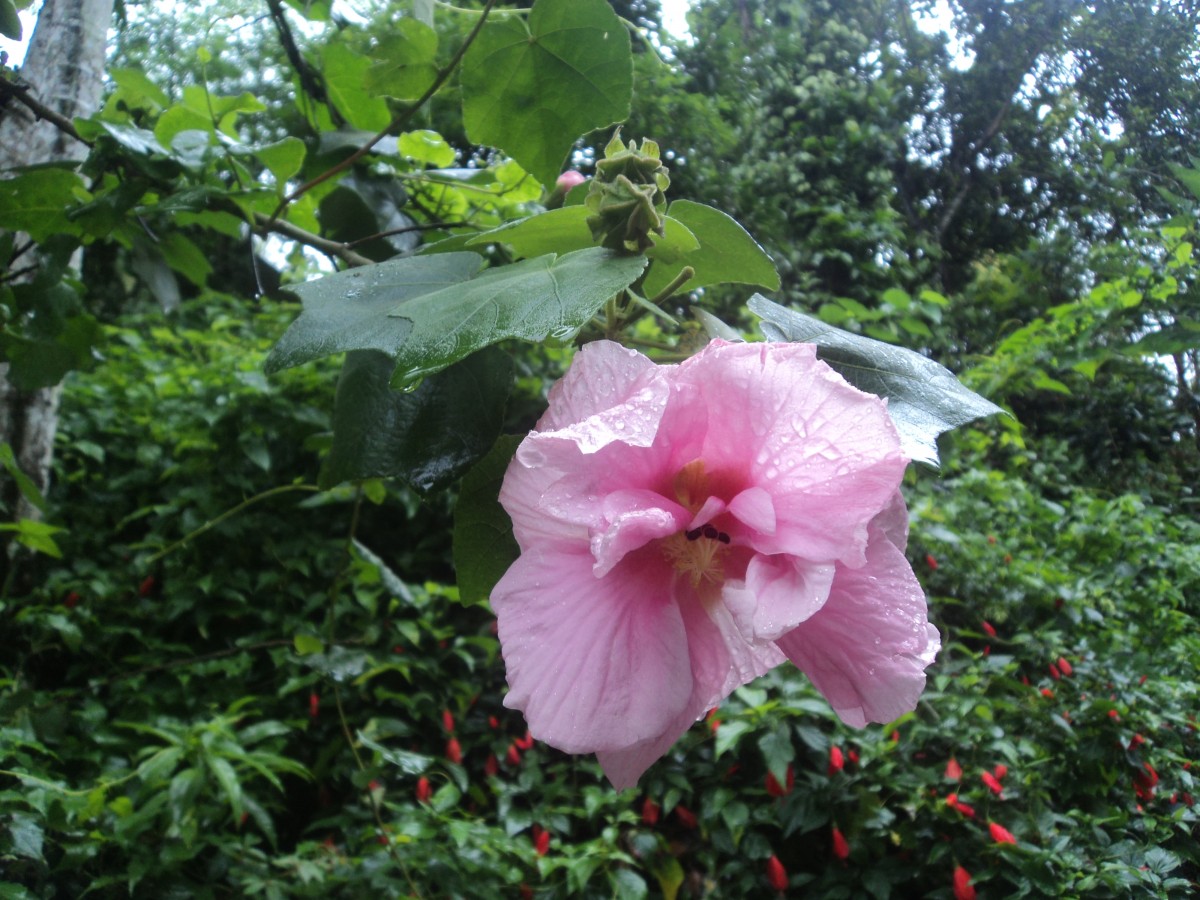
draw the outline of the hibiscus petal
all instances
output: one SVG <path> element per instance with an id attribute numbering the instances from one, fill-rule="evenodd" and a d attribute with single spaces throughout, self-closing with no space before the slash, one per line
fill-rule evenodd
<path id="1" fill-rule="evenodd" d="M 835 565 L 808 563 L 793 557 L 770 557 L 755 555 L 747 567 L 744 584 L 727 584 L 722 596 L 739 629 L 748 640 L 773 641 L 817 613 L 829 598 L 835 572 Z"/>
<path id="2" fill-rule="evenodd" d="M 537 425 L 537 431 L 549 431 L 562 429 L 627 401 L 639 376 L 659 368 L 644 355 L 610 341 L 597 341 L 586 344 L 576 354 L 567 372 L 552 388 L 549 397 L 549 408 Z"/>
<path id="3" fill-rule="evenodd" d="M 624 747 L 658 736 L 683 711 L 694 689 L 688 654 L 688 639 L 680 612 L 670 593 L 671 572 L 655 553 L 632 554 L 604 579 L 593 577 L 593 559 L 586 544 L 540 544 L 522 554 L 492 591 L 510 690 L 503 703 L 508 707 L 523 710 L 533 736 L 567 752 L 586 752 Z"/>
<path id="4" fill-rule="evenodd" d="M 693 688 L 685 707 L 658 735 L 624 748 L 601 751 L 596 755 L 608 778 L 618 790 L 633 786 L 648 767 L 666 752 L 690 726 L 723 700 L 736 688 L 747 683 L 782 662 L 783 656 L 773 644 L 752 645 L 744 640 L 721 605 L 708 610 L 693 598 L 691 603 L 686 599 L 680 604 L 686 626 Z"/>
<path id="5" fill-rule="evenodd" d="M 897 489 L 908 461 L 900 454 L 900 440 L 880 398 L 857 390 L 816 357 L 814 346 L 805 344 L 730 344 L 715 340 L 700 354 L 681 364 L 674 380 L 709 387 L 702 393 L 711 425 L 707 430 L 702 455 L 710 471 L 727 470 L 743 472 L 747 485 L 762 488 L 771 496 L 776 522 L 775 534 L 752 532 L 754 549 L 768 553 L 788 553 L 819 561 L 840 560 L 860 566 L 867 539 L 866 525 L 888 502 Z"/>
<path id="6" fill-rule="evenodd" d="M 762 487 L 752 486 L 739 493 L 729 504 L 729 510 L 734 517 L 754 531 L 764 535 L 773 535 L 776 530 L 776 514 L 770 494 Z"/>
<path id="7" fill-rule="evenodd" d="M 624 490 L 614 492 L 605 497 L 600 506 L 607 525 L 593 533 L 590 540 L 590 548 L 595 561 L 593 573 L 597 578 L 605 576 L 629 553 L 655 539 L 665 537 L 680 530 L 687 517 L 687 510 L 655 492 L 645 490 Z"/>
<path id="8" fill-rule="evenodd" d="M 816 614 L 777 641 L 779 647 L 811 679 L 845 723 L 860 728 L 868 722 L 888 722 L 913 709 L 926 682 L 925 668 L 932 663 L 941 645 L 937 629 L 928 622 L 925 597 L 905 557 L 880 528 L 872 527 L 865 565 L 857 569 L 838 566 L 828 601 Z"/>

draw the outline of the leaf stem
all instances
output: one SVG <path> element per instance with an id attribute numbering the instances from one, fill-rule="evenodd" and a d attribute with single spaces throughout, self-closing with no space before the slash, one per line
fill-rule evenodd
<path id="1" fill-rule="evenodd" d="M 647 301 L 657 307 L 674 295 L 682 285 L 694 277 L 695 271 L 693 267 L 689 266 L 684 266 L 673 280 L 654 297 Z"/>
<path id="2" fill-rule="evenodd" d="M 196 529 L 166 548 L 155 553 L 144 564 L 149 566 L 179 549 L 194 539 L 255 504 L 262 501 L 281 494 L 294 491 L 319 492 L 320 488 L 314 485 L 302 484 L 291 484 L 278 486 L 247 499 Z"/>

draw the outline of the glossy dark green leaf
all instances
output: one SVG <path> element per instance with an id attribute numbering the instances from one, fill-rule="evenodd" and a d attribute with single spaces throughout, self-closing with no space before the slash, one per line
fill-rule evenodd
<path id="1" fill-rule="evenodd" d="M 505 435 L 500 438 L 492 449 L 463 479 L 454 515 L 453 555 L 460 595 L 463 602 L 470 602 L 487 597 L 493 587 L 519 554 L 510 518 L 497 500 L 504 474 L 521 440 L 519 436 Z"/>
<path id="2" fill-rule="evenodd" d="M 84 314 L 64 319 L 55 335 L 30 337 L 8 332 L 0 334 L 0 356 L 10 364 L 8 379 L 21 390 L 32 390 L 56 385 L 70 371 L 89 368 L 93 362 L 93 348 L 100 343 L 103 335 L 101 327 L 92 316 Z"/>
<path id="3" fill-rule="evenodd" d="M 264 367 L 268 373 L 305 363 L 318 358 L 347 350 L 374 349 L 394 356 L 412 330 L 412 322 L 388 316 L 398 303 L 469 280 L 483 264 L 482 258 L 471 251 L 392 260 L 373 266 L 349 270 L 290 288 L 303 302 L 304 310 L 271 351 Z"/>
<path id="4" fill-rule="evenodd" d="M 647 262 L 643 256 L 619 256 L 600 248 L 590 248 L 559 256 L 547 255 L 484 271 L 471 281 L 408 299 L 394 308 L 391 315 L 411 323 L 411 331 L 396 352 L 396 384 L 400 386 L 437 371 L 486 346 L 508 338 L 539 341 L 549 337 L 569 341 L 607 301 L 638 278 Z M 431 261 L 445 257 L 436 255 L 422 258 Z"/>
<path id="5" fill-rule="evenodd" d="M 736 283 L 759 286 L 769 290 L 778 289 L 780 282 L 774 265 L 767 254 L 736 220 L 717 209 L 687 200 L 678 200 L 669 205 L 669 217 L 681 223 L 698 241 L 698 249 L 663 257 L 653 265 L 644 282 L 644 291 L 647 297 L 653 297 L 667 287 L 685 265 L 693 267 L 695 275 L 678 290 L 687 291 L 713 284 Z"/>
<path id="6" fill-rule="evenodd" d="M 624 120 L 629 114 L 632 89 L 632 58 L 629 34 L 606 0 L 536 0 L 528 18 L 516 15 L 490 18 L 463 59 L 462 79 L 464 121 L 470 140 L 502 149 L 543 184 L 553 183 L 572 144 L 583 133 Z"/>
<path id="7" fill-rule="evenodd" d="M 749 308 L 763 319 L 760 327 L 768 340 L 815 343 L 819 348 L 819 356 L 855 387 L 888 399 L 888 411 L 900 434 L 902 451 L 911 459 L 936 465 L 938 461 L 936 439 L 939 434 L 978 418 L 1002 412 L 1001 408 L 968 389 L 948 370 L 936 362 L 910 350 L 842 331 L 817 319 L 780 306 L 756 294 L 748 303 Z"/>
<path id="8" fill-rule="evenodd" d="M 509 355 L 495 348 L 487 348 L 426 379 L 414 390 L 406 392 L 392 389 L 389 384 L 395 364 L 388 355 L 377 351 L 358 351 L 348 354 L 339 381 L 334 419 L 334 441 L 320 478 L 323 487 L 375 477 L 400 477 L 424 491 L 446 487 L 488 452 L 501 430 L 505 403 L 511 388 L 513 368 Z"/>

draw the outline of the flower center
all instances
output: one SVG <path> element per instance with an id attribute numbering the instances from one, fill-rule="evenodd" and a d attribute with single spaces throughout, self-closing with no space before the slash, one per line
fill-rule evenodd
<path id="1" fill-rule="evenodd" d="M 689 578 L 694 589 L 706 584 L 720 586 L 724 581 L 723 557 L 729 541 L 729 536 L 716 530 L 714 526 L 708 525 L 693 531 L 679 532 L 664 539 L 661 544 L 664 555 L 677 571 Z"/>

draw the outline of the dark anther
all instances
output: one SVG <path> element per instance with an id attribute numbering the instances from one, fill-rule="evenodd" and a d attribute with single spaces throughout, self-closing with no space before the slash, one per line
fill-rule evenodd
<path id="1" fill-rule="evenodd" d="M 707 524 L 703 526 L 703 534 L 706 538 L 713 539 L 718 539 L 719 533 L 717 529 L 711 524 Z"/>
<path id="2" fill-rule="evenodd" d="M 729 544 L 731 540 L 730 536 L 726 533 L 720 532 L 717 537 L 720 542 L 724 544 Z"/>
<path id="3" fill-rule="evenodd" d="M 685 532 L 685 536 L 688 541 L 695 541 L 702 535 L 702 528 L 697 528 Z"/>

